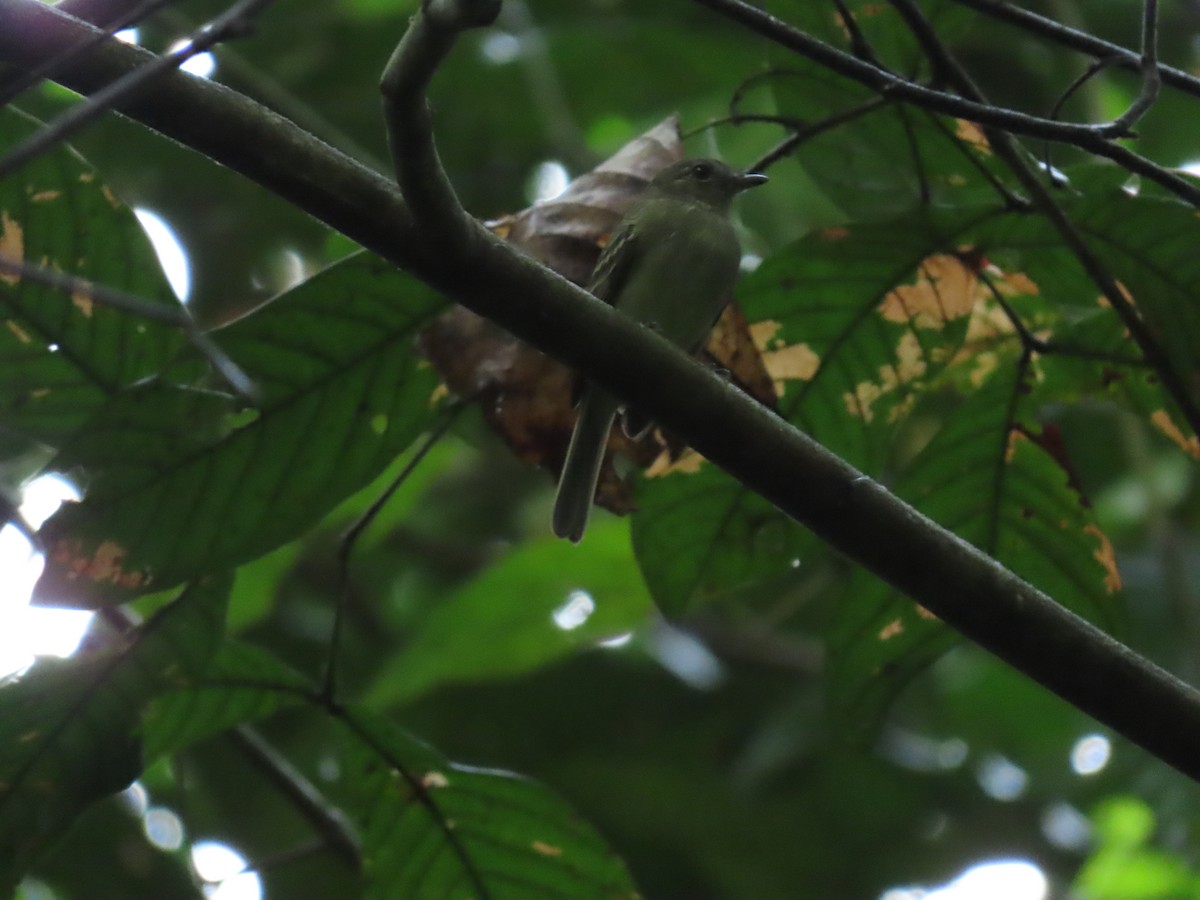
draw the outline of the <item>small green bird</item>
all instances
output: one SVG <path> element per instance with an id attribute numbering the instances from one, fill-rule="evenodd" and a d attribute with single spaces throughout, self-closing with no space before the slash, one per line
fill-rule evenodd
<path id="1" fill-rule="evenodd" d="M 664 168 L 652 181 L 617 226 L 592 275 L 589 291 L 626 315 L 654 329 L 691 354 L 700 349 L 727 302 L 736 281 L 741 253 L 738 240 L 727 214 L 737 193 L 767 181 L 766 175 L 743 173 L 713 159 L 686 159 Z M 578 543 L 584 534 L 612 424 L 621 406 L 615 398 L 590 384 L 583 391 L 577 420 L 560 477 L 552 521 L 554 533 Z M 625 431 L 636 437 L 648 426 L 634 423 L 626 412 Z"/>

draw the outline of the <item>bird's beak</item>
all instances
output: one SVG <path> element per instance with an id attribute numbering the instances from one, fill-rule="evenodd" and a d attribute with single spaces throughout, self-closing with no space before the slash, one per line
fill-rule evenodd
<path id="1" fill-rule="evenodd" d="M 742 173 L 738 179 L 738 190 L 741 191 L 766 183 L 769 179 L 766 175 L 759 173 Z"/>

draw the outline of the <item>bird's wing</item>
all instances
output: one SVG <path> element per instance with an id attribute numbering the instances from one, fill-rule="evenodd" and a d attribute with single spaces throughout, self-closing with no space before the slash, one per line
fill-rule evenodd
<path id="1" fill-rule="evenodd" d="M 589 292 L 606 303 L 614 305 L 629 275 L 635 255 L 635 231 L 630 221 L 626 220 L 619 224 L 599 257 L 588 285 Z M 585 381 L 576 376 L 572 389 L 572 406 L 578 405 L 581 401 Z"/>
<path id="2" fill-rule="evenodd" d="M 632 263 L 636 256 L 635 243 L 637 239 L 632 223 L 627 219 L 616 228 L 593 270 L 588 289 L 597 298 L 614 305 L 629 275 Z"/>

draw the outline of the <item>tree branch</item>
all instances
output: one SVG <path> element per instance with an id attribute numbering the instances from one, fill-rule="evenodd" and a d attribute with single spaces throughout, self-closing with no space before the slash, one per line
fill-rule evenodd
<path id="1" fill-rule="evenodd" d="M 908 81 L 820 41 L 742 0 L 694 0 L 790 50 L 894 100 L 905 100 L 913 105 L 1019 135 L 1064 143 L 1108 159 L 1159 184 L 1175 195 L 1200 209 L 1200 186 L 1114 142 L 1111 138 L 1127 136 L 1118 122 L 1097 125 L 1065 123 L 975 101 Z"/>
<path id="2" fill-rule="evenodd" d="M 1012 135 L 1001 129 L 986 127 L 984 133 L 999 158 L 1003 160 L 1029 195 L 1036 209 L 1050 221 L 1087 275 L 1098 287 L 1132 337 L 1145 358 L 1161 379 L 1165 388 L 1178 405 L 1193 431 L 1200 435 L 1200 404 L 1193 395 L 1185 376 L 1180 372 L 1112 275 L 1053 196 L 1039 174 L 1024 156 Z M 957 90 L 980 103 L 986 99 L 968 74 L 941 42 L 931 24 L 913 0 L 890 0 L 911 30 L 936 70 Z"/>
<path id="3" fill-rule="evenodd" d="M 362 865 L 360 844 L 353 826 L 342 811 L 325 797 L 323 793 L 251 726 L 241 726 L 227 731 L 227 737 L 254 768 L 288 800 L 300 816 L 308 822 L 320 838 L 323 847 L 328 847 L 352 867 L 358 868 Z"/>
<path id="4" fill-rule="evenodd" d="M 217 85 L 171 73 L 123 108 L 126 114 L 238 170 L 475 311 L 580 370 L 619 397 L 637 396 L 639 409 L 682 436 L 703 455 L 834 546 L 970 638 L 1070 702 L 1190 776 L 1200 779 L 1200 693 L 1054 602 L 960 538 L 938 526 L 667 342 L 498 240 L 475 243 L 464 265 L 460 250 L 446 250 L 457 262 L 447 266 L 417 238 L 417 224 L 390 184 L 281 119 Z M 87 27 L 34 0 L 0 1 L 0 58 L 28 66 L 80 39 Z M 58 74 L 67 86 L 85 93 L 145 59 L 143 50 L 105 45 L 102 50 Z"/>
<path id="5" fill-rule="evenodd" d="M 487 231 L 464 211 L 440 163 L 432 134 L 432 121 L 424 93 L 430 79 L 462 30 L 491 24 L 499 13 L 501 0 L 477 0 L 465 3 L 454 0 L 422 0 L 421 12 L 415 16 L 384 70 L 380 86 L 384 99 L 384 114 L 396 177 L 403 197 L 421 225 L 418 236 L 428 245 L 441 253 L 469 252 L 470 246 L 489 237 Z"/>
<path id="6" fill-rule="evenodd" d="M 1076 51 L 1098 58 L 1113 58 L 1113 64 L 1127 70 L 1140 71 L 1143 63 L 1142 55 L 1125 47 L 1106 41 L 1002 0 L 954 0 L 959 4 Z M 1163 83 L 1200 98 L 1200 78 L 1174 67 L 1158 64 L 1157 68 Z"/>

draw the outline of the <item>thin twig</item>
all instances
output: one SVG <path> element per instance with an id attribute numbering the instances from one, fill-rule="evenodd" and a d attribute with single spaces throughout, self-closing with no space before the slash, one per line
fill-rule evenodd
<path id="1" fill-rule="evenodd" d="M 118 31 L 136 24 L 175 0 L 147 0 L 104 25 L 101 31 L 92 34 L 76 45 L 48 59 L 34 69 L 13 73 L 13 77 L 0 78 L 0 107 L 5 106 L 26 90 L 51 75 L 60 66 L 86 53 L 104 41 L 112 38 Z"/>
<path id="2" fill-rule="evenodd" d="M 746 92 L 758 83 L 770 78 L 798 74 L 787 70 L 774 70 L 766 73 L 758 73 L 739 84 L 730 103 L 730 115 L 695 129 L 694 133 L 725 123 L 762 122 L 790 125 L 795 131 L 766 152 L 747 171 L 763 172 L 780 159 L 790 155 L 800 145 L 830 130 L 887 106 L 893 101 L 884 96 L 878 96 L 848 109 L 809 124 L 793 118 L 775 115 L 741 113 L 738 108 Z M 991 173 L 983 163 L 953 135 L 937 115 L 927 112 L 929 123 L 949 141 L 993 188 L 1011 210 L 1028 209 L 1028 201 L 1014 193 Z M 917 149 L 911 135 L 911 124 L 905 119 L 904 124 L 916 155 Z M 921 172 L 923 195 L 927 193 L 925 176 Z M 915 163 L 920 166 L 919 157 Z"/>
<path id="3" fill-rule="evenodd" d="M 337 557 L 338 573 L 338 594 L 329 641 L 329 646 L 321 692 L 322 696 L 333 702 L 336 694 L 339 652 L 345 614 L 349 604 L 351 555 L 363 533 L 375 520 L 386 505 L 455 422 L 458 416 L 469 404 L 464 401 L 458 401 L 444 411 L 442 419 L 429 433 L 408 462 L 388 486 L 344 533 L 339 542 Z"/>
<path id="4" fill-rule="evenodd" d="M 1160 185 L 1200 209 L 1200 187 L 1114 142 L 1111 138 L 1125 136 L 1109 122 L 1097 125 L 1059 122 L 926 87 L 874 66 L 822 42 L 742 0 L 693 0 L 829 69 L 895 100 L 904 100 L 921 107 L 974 122 L 983 127 L 1003 129 L 1013 134 L 1065 143 L 1114 161 Z"/>
<path id="5" fill-rule="evenodd" d="M 1111 353 L 1090 348 L 1073 346 L 1045 340 L 1036 336 L 1030 329 L 987 272 L 977 269 L 976 275 L 985 286 L 1014 328 L 1023 347 L 1030 352 L 1045 356 L 1051 355 L 1138 368 L 1148 368 L 1146 361 L 1141 358 L 1126 357 Z"/>
<path id="6" fill-rule="evenodd" d="M 1001 129 L 986 127 L 985 135 L 1000 159 L 1008 165 L 1037 208 L 1058 231 L 1064 243 L 1110 304 L 1194 431 L 1200 435 L 1200 407 L 1187 382 L 1141 318 L 1114 278 L 1091 248 L 1025 157 L 1012 136 Z M 981 91 L 938 37 L 934 28 L 913 0 L 888 0 L 901 15 L 935 66 L 945 72 L 953 88 L 984 103 Z"/>
<path id="7" fill-rule="evenodd" d="M 746 170 L 750 172 L 764 172 L 778 160 L 791 154 L 802 144 L 845 123 L 852 121 L 887 105 L 890 101 L 884 97 L 877 97 L 855 107 L 813 123 L 800 127 L 764 154 Z"/>
<path id="8" fill-rule="evenodd" d="M 197 31 L 191 39 L 172 51 L 126 74 L 59 117 L 38 132 L 16 146 L 0 160 L 0 178 L 4 178 L 39 155 L 69 138 L 73 134 L 117 104 L 126 101 L 149 85 L 163 73 L 177 68 L 189 59 L 223 41 L 248 34 L 252 30 L 253 18 L 274 0 L 240 0 L 228 10 Z"/>
<path id="9" fill-rule="evenodd" d="M 882 69 L 887 68 L 878 57 L 858 25 L 856 18 L 843 0 L 834 0 L 842 26 L 844 27 L 848 36 L 851 49 L 855 56 L 862 60 Z"/>
<path id="10" fill-rule="evenodd" d="M 1106 57 L 1095 60 L 1089 64 L 1085 71 L 1080 75 L 1066 88 L 1050 110 L 1048 117 L 1057 120 L 1059 114 L 1063 107 L 1075 93 L 1100 72 L 1115 63 L 1115 57 Z M 1048 141 L 1044 143 L 1042 160 L 1045 171 L 1049 174 L 1055 171 L 1052 164 L 1052 143 Z"/>
<path id="11" fill-rule="evenodd" d="M 156 303 L 117 289 L 26 262 L 12 259 L 0 254 L 0 272 L 8 272 L 23 280 L 28 280 L 72 296 L 85 298 L 96 303 L 142 318 L 180 329 L 188 340 L 239 395 L 256 404 L 260 393 L 251 378 L 219 347 L 200 328 L 184 307 Z"/>
<path id="12" fill-rule="evenodd" d="M 1161 86 L 1161 76 L 1158 64 L 1158 0 L 1143 0 L 1143 8 L 1140 69 L 1142 78 L 1141 88 L 1138 96 L 1124 113 L 1109 124 L 1118 134 L 1129 135 L 1132 127 L 1153 105 L 1157 99 Z"/>
<path id="13" fill-rule="evenodd" d="M 953 0 L 961 5 L 1063 46 L 1094 57 L 1113 57 L 1122 69 L 1140 71 L 1143 56 L 1132 50 L 1096 37 L 1002 0 Z M 1163 84 L 1200 98 L 1200 79 L 1185 71 L 1159 63 L 1157 68 Z"/>
<path id="14" fill-rule="evenodd" d="M 248 761 L 282 794 L 288 799 L 300 815 L 313 827 L 324 843 L 356 869 L 361 863 L 361 848 L 353 826 L 339 808 L 327 800 L 320 790 L 254 729 L 248 726 L 240 726 L 228 732 L 229 738 Z"/>

